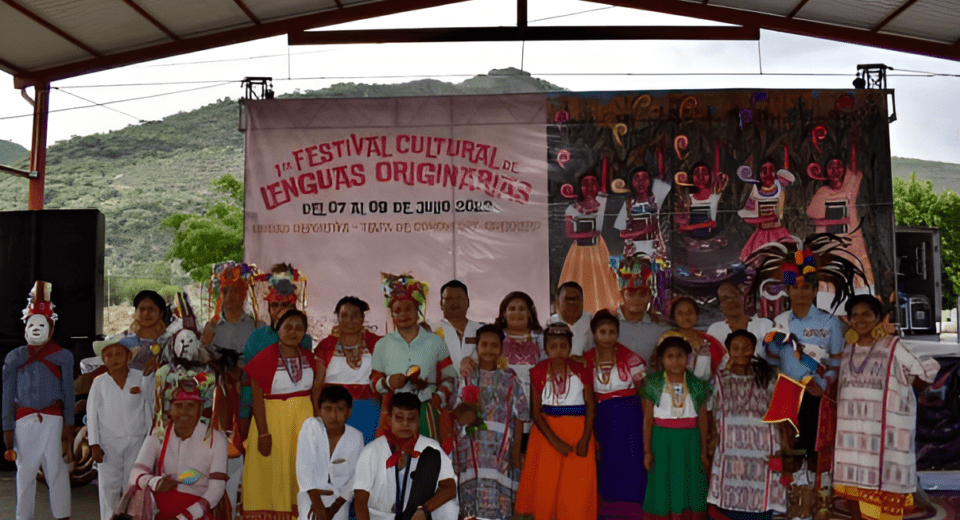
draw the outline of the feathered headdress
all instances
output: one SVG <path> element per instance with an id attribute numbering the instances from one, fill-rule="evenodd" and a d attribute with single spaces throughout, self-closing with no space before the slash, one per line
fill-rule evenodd
<path id="1" fill-rule="evenodd" d="M 421 320 L 425 319 L 426 300 L 429 289 L 427 282 L 419 281 L 415 280 L 410 274 L 395 275 L 381 272 L 383 294 L 385 299 L 384 304 L 389 309 L 394 302 L 404 300 L 414 301 L 418 306 Z"/>
<path id="2" fill-rule="evenodd" d="M 802 244 L 774 242 L 767 243 L 753 252 L 747 260 L 747 265 L 757 261 L 756 274 L 753 281 L 754 294 L 767 282 L 780 283 L 786 286 L 802 284 L 824 282 L 831 284 L 834 288 L 834 297 L 831 303 L 831 311 L 836 310 L 846 299 L 854 294 L 854 280 L 856 276 L 867 282 L 860 259 L 846 249 L 852 240 L 848 236 L 825 233 L 817 233 L 807 237 Z M 778 299 L 785 294 L 780 290 L 776 295 L 770 296 L 765 292 L 763 298 Z"/>
<path id="3" fill-rule="evenodd" d="M 226 287 L 233 286 L 240 288 L 245 299 L 254 281 L 255 276 L 260 274 L 255 264 L 237 263 L 230 261 L 214 265 L 209 285 L 208 301 L 213 302 L 215 297 L 214 316 L 219 317 L 222 309 L 223 297 L 223 291 Z M 254 301 L 253 308 L 255 318 L 259 319 L 257 306 Z"/>
<path id="4" fill-rule="evenodd" d="M 158 435 L 162 438 L 169 423 L 168 411 L 172 402 L 178 400 L 193 400 L 201 403 L 201 421 L 209 423 L 209 419 L 204 419 L 205 411 L 213 406 L 213 399 L 216 383 L 216 375 L 209 369 L 204 367 L 189 368 L 167 364 L 161 367 L 156 373 L 156 402 L 155 409 L 157 413 L 156 420 Z M 205 439 L 211 437 L 214 427 L 209 427 Z"/>
<path id="5" fill-rule="evenodd" d="M 28 295 L 28 302 L 26 307 L 23 311 L 22 321 L 26 322 L 29 317 L 33 315 L 42 315 L 48 318 L 52 322 L 56 322 L 59 316 L 54 312 L 55 306 L 50 300 L 52 289 L 52 283 L 37 280 Z"/>

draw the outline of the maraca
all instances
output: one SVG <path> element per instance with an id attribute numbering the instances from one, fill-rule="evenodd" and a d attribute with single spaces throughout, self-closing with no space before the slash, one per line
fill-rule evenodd
<path id="1" fill-rule="evenodd" d="M 414 381 L 418 380 L 420 375 L 421 371 L 420 367 L 416 365 L 412 365 L 407 369 L 406 375 L 409 379 Z"/>
<path id="2" fill-rule="evenodd" d="M 10 449 L 5 451 L 4 459 L 9 462 L 13 462 L 16 460 L 17 456 L 16 452 L 14 450 Z"/>

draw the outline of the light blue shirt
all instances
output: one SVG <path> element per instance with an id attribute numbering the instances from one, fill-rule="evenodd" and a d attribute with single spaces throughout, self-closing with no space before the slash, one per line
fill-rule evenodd
<path id="1" fill-rule="evenodd" d="M 72 425 L 74 421 L 75 401 L 73 370 L 73 354 L 64 348 L 44 358 L 58 367 L 62 373 L 59 379 L 42 361 L 36 361 L 24 366 L 31 355 L 26 345 L 12 351 L 6 356 L 2 371 L 3 376 L 2 395 L 2 430 L 15 430 L 17 408 L 25 407 L 39 410 L 47 407 L 58 401 L 62 401 L 64 425 Z"/>
<path id="2" fill-rule="evenodd" d="M 837 378 L 840 359 L 844 345 L 843 326 L 838 317 L 812 306 L 804 318 L 799 318 L 791 311 L 785 312 L 776 317 L 776 329 L 789 331 L 803 344 L 803 352 L 827 368 L 824 378 L 814 374 L 814 379 L 820 387 L 824 389 Z M 781 353 L 779 360 L 770 359 L 771 363 L 779 367 L 784 374 L 797 380 L 811 374 L 811 370 L 789 352 Z"/>

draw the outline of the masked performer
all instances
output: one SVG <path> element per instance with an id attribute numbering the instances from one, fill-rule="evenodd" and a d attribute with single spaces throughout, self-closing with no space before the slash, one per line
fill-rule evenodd
<path id="1" fill-rule="evenodd" d="M 58 519 L 69 518 L 71 509 L 70 486 L 68 468 L 62 456 L 65 452 L 69 462 L 72 457 L 71 442 L 75 403 L 72 354 L 59 346 L 52 336 L 57 316 L 50 298 L 51 283 L 38 281 L 31 292 L 27 307 L 23 312 L 27 345 L 13 350 L 6 356 L 3 367 L 2 418 L 3 439 L 7 450 L 4 457 L 9 461 L 15 460 L 17 468 L 16 485 L 16 520 L 33 520 L 37 472 L 42 467 L 49 488 L 50 504 L 53 516 Z"/>

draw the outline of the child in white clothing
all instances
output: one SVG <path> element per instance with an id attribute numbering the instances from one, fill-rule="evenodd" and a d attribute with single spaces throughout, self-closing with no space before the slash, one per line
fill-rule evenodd
<path id="1" fill-rule="evenodd" d="M 127 367 L 132 355 L 127 345 L 108 340 L 94 343 L 94 352 L 102 358 L 107 371 L 94 379 L 87 400 L 87 417 L 88 439 L 94 460 L 97 464 L 101 520 L 111 519 L 125 489 L 125 483 L 132 470 L 143 441 L 150 434 L 153 406 L 152 376 L 145 378 L 142 371 Z"/>
<path id="2" fill-rule="evenodd" d="M 360 453 L 364 446 L 363 434 L 355 428 L 346 424 L 352 413 L 352 396 L 344 386 L 332 385 L 322 389 L 318 399 L 319 416 L 306 419 L 299 433 L 296 460 L 296 470 L 299 487 L 298 506 L 300 520 L 312 520 L 324 517 L 328 520 L 344 520 L 348 518 L 349 505 L 353 498 L 354 473 Z M 324 509 L 325 516 L 319 512 Z"/>

